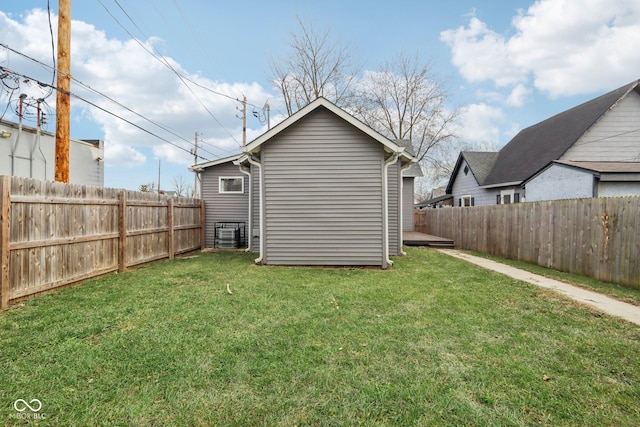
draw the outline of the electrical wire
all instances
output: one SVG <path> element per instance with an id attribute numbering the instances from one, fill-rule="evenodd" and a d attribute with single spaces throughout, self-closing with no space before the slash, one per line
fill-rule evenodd
<path id="1" fill-rule="evenodd" d="M 35 82 L 42 86 L 49 86 L 53 90 L 66 93 L 70 96 L 80 100 L 100 110 L 125 122 L 148 134 L 190 154 L 194 154 L 189 150 L 171 141 L 156 134 L 129 120 L 90 101 L 78 95 L 71 92 L 64 91 L 57 87 L 46 83 L 40 82 L 28 76 L 8 69 L 4 67 L 0 66 L 0 71 L 13 74 Z M 205 161 L 209 160 L 208 158 L 198 155 L 198 157 Z"/>
<path id="2" fill-rule="evenodd" d="M 55 83 L 56 79 L 56 75 L 57 69 L 55 51 L 54 38 L 51 14 L 50 1 L 51 0 L 47 0 L 47 4 L 48 20 L 50 35 L 51 43 L 52 63 L 52 67 L 54 71 L 52 78 L 52 87 Z M 52 94 L 53 90 L 51 89 L 47 95 L 43 98 L 48 98 Z"/>
<path id="3" fill-rule="evenodd" d="M 104 4 L 99 0 L 98 0 L 101 4 L 124 31 L 144 49 L 167 67 L 178 76 L 192 84 L 206 91 L 229 99 L 239 103 L 244 102 L 237 97 L 235 97 L 215 90 L 203 85 L 180 73 L 163 59 L 156 56 L 161 54 L 156 51 L 157 55 L 149 51 L 146 47 L 142 44 L 128 31 L 122 25 L 106 8 Z M 125 15 L 145 38 L 149 38 L 131 17 L 123 8 L 120 4 L 118 0 L 113 0 Z M 180 8 L 174 0 L 174 3 L 185 21 L 188 27 L 200 42 L 201 39 L 193 32 L 192 27 L 187 20 L 186 17 Z M 250 106 L 254 108 L 262 108 L 247 101 L 247 106 Z M 152 5 L 159 15 L 164 19 L 156 7 L 152 3 Z"/>
<path id="4" fill-rule="evenodd" d="M 176 133 L 168 127 L 148 118 L 126 106 L 114 99 L 103 93 L 80 81 L 73 76 L 69 75 L 70 78 L 76 83 L 88 90 L 108 100 L 118 106 L 128 111 L 142 119 L 154 125 L 167 132 L 188 143 L 193 145 L 193 142 Z M 0 43 L 1 46 L 34 62 L 45 67 L 49 67 L 48 65 L 43 63 L 38 60 L 9 47 L 9 46 Z M 232 154 L 236 154 L 224 148 L 208 142 L 208 145 L 218 150 Z M 204 149 L 202 150 L 215 157 L 220 157 L 220 156 L 208 150 Z M 41 87 L 43 85 L 38 82 Z M 50 87 L 54 87 L 52 84 Z"/>
<path id="5" fill-rule="evenodd" d="M 236 143 L 240 146 L 240 143 L 235 138 L 224 126 L 195 93 L 190 86 L 186 84 L 187 80 L 192 81 L 179 73 L 169 62 L 166 58 L 156 55 L 130 33 L 101 1 L 102 0 L 98 0 L 104 9 L 129 36 L 148 53 L 151 55 L 162 64 L 173 72 L 198 101 L 207 112 Z M 234 98 L 225 95 L 223 95 L 232 99 Z"/>

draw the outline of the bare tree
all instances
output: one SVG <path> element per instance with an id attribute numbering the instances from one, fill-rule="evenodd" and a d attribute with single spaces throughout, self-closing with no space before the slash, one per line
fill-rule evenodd
<path id="1" fill-rule="evenodd" d="M 306 25 L 298 18 L 299 28 L 299 33 L 291 33 L 290 50 L 288 56 L 271 60 L 271 66 L 270 77 L 274 85 L 281 93 L 289 115 L 321 96 L 326 98 L 337 105 L 344 106 L 348 105 L 352 94 L 352 84 L 357 74 L 357 68 L 352 65 L 352 50 L 348 45 L 344 45 L 331 39 L 329 30 L 319 32 L 310 24 Z"/>
<path id="2" fill-rule="evenodd" d="M 174 176 L 173 183 L 173 189 L 176 193 L 177 196 L 187 196 L 192 194 L 192 186 L 186 183 L 182 175 Z"/>
<path id="3" fill-rule="evenodd" d="M 362 76 L 357 67 L 352 67 L 352 51 L 349 47 L 333 41 L 328 30 L 321 32 L 299 20 L 299 34 L 291 33 L 289 57 L 271 61 L 271 73 L 273 84 L 281 93 L 289 115 L 321 96 L 352 113 L 368 125 L 391 139 L 412 141 L 415 155 L 431 176 L 440 180 L 451 171 L 455 159 L 451 163 L 451 142 L 456 140 L 454 123 L 460 112 L 459 108 L 450 108 L 448 104 L 450 100 L 444 81 L 434 73 L 430 62 L 424 62 L 418 54 L 411 56 L 401 53 L 391 60 L 383 64 L 379 71 L 367 71 Z"/>
<path id="4" fill-rule="evenodd" d="M 429 62 L 423 63 L 419 55 L 411 56 L 401 53 L 393 60 L 385 63 L 379 71 L 365 73 L 360 83 L 358 94 L 352 107 L 353 113 L 372 128 L 392 139 L 411 141 L 417 158 L 428 168 L 443 168 L 442 160 L 436 148 L 446 145 L 455 139 L 453 123 L 461 111 L 457 108 L 450 109 L 447 105 L 449 98 L 444 82 L 434 73 Z"/>

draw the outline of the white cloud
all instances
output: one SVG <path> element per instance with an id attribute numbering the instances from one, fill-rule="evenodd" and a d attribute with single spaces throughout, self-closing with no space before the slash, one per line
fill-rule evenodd
<path id="1" fill-rule="evenodd" d="M 138 167 L 144 164 L 146 160 L 146 156 L 133 148 L 122 144 L 113 143 L 105 146 L 105 161 L 112 164 L 123 167 Z"/>
<path id="2" fill-rule="evenodd" d="M 500 138 L 500 128 L 499 124 L 505 121 L 505 116 L 503 112 L 500 108 L 488 105 L 484 103 L 468 105 L 459 118 L 459 128 L 457 134 L 459 138 L 467 145 L 489 149 L 493 149 L 498 146 Z"/>
<path id="3" fill-rule="evenodd" d="M 154 154 L 163 160 L 180 165 L 192 165 L 193 157 L 190 153 L 197 131 L 203 136 L 199 153 L 208 159 L 227 156 L 239 152 L 242 136 L 242 122 L 237 116 L 240 103 L 220 94 L 240 99 L 244 94 L 250 102 L 261 105 L 272 96 L 256 83 L 220 83 L 198 74 L 190 73 L 170 57 L 161 58 L 179 73 L 197 84 L 183 80 L 145 50 L 152 50 L 163 41 L 153 37 L 141 42 L 145 48 L 134 40 L 121 41 L 109 38 L 94 26 L 80 21 L 72 21 L 71 75 L 78 81 L 122 104 L 125 108 L 95 93 L 77 82 L 72 82 L 71 92 L 136 125 L 132 125 L 102 110 L 90 106 L 76 98 L 72 98 L 74 127 L 88 124 L 94 132 L 103 131 L 105 143 L 105 161 L 109 164 L 136 167 L 146 160 L 140 149 L 151 148 Z M 18 20 L 0 12 L 0 39 L 10 47 L 47 64 L 52 64 L 51 44 L 42 41 L 50 40 L 47 12 L 34 8 Z M 14 53 L 9 53 L 7 58 L 0 64 L 44 82 L 51 83 L 52 71 Z M 253 118 L 251 106 L 248 111 L 249 123 L 256 128 L 262 126 Z M 56 103 L 54 96 L 47 100 L 51 107 Z M 101 138 L 103 135 L 83 135 L 82 137 Z M 43 92 L 35 85 L 34 96 Z M 55 36 L 57 25 L 54 15 L 53 26 Z M 2 51 L 0 61 L 8 55 Z M 256 134 L 249 127 L 248 134 Z"/>
<path id="4" fill-rule="evenodd" d="M 524 84 L 532 85 L 552 97 L 573 95 L 612 89 L 637 78 L 640 67 L 640 56 L 635 52 L 640 42 L 640 3 L 636 0 L 585 0 L 580 2 L 565 0 L 538 0 L 530 7 L 513 18 L 510 38 L 497 32 L 475 17 L 470 18 L 468 26 L 441 32 L 441 39 L 451 47 L 452 61 L 465 79 L 472 82 L 491 81 L 498 87 L 512 87 Z M 515 100 L 526 93 L 520 89 L 512 94 Z"/>
<path id="5" fill-rule="evenodd" d="M 528 97 L 532 94 L 532 89 L 528 88 L 522 84 L 519 84 L 513 88 L 506 101 L 508 105 L 513 106 L 519 107 L 524 105 Z"/>

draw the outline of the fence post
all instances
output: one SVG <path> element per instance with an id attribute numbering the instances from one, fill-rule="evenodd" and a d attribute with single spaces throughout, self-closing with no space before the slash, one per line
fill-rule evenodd
<path id="1" fill-rule="evenodd" d="M 205 202 L 203 199 L 199 202 L 201 203 L 200 212 L 200 250 L 204 249 L 205 245 L 205 226 L 206 210 Z"/>
<path id="2" fill-rule="evenodd" d="M 175 247 L 174 240 L 175 236 L 174 229 L 174 215 L 173 208 L 174 210 L 173 202 L 173 198 L 168 198 L 167 203 L 167 211 L 168 233 L 168 245 L 169 259 L 174 259 L 175 253 Z"/>
<path id="3" fill-rule="evenodd" d="M 127 263 L 126 264 L 127 250 L 126 246 L 127 242 L 127 212 L 126 193 L 125 191 L 121 191 L 118 196 L 119 197 L 118 212 L 119 241 L 118 244 L 118 271 L 122 272 L 126 271 Z"/>
<path id="4" fill-rule="evenodd" d="M 7 176 L 0 176 L 0 263 L 1 267 L 0 276 L 0 308 L 4 309 L 9 306 L 10 276 L 9 268 L 10 256 L 10 225 L 11 203 L 10 193 L 11 187 L 11 177 Z"/>

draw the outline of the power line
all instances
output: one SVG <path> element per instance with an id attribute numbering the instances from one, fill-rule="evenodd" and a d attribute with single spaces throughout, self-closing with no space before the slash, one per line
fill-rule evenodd
<path id="1" fill-rule="evenodd" d="M 170 69 L 181 81 L 184 85 L 192 94 L 206 111 L 237 144 L 240 145 L 233 135 L 229 132 L 202 101 L 193 91 L 190 86 L 186 84 L 186 80 L 194 82 L 182 75 L 164 58 L 162 58 L 152 52 L 142 43 L 131 34 L 109 10 L 102 2 L 101 0 L 97 0 L 105 10 L 128 35 L 148 53 L 166 67 Z M 227 95 L 223 95 L 231 99 L 235 99 Z"/>
<path id="2" fill-rule="evenodd" d="M 191 151 L 175 143 L 152 132 L 133 122 L 86 99 L 78 95 L 68 91 L 69 95 L 86 103 L 98 109 L 123 121 L 137 128 L 142 131 L 163 141 L 177 148 L 192 155 Z M 13 74 L 36 82 L 40 85 L 50 87 L 56 91 L 63 91 L 55 86 L 40 82 L 28 76 L 8 69 L 4 67 L 0 66 L 0 71 Z M 202 160 L 210 160 L 204 157 L 199 156 Z"/>
<path id="3" fill-rule="evenodd" d="M 237 97 L 232 96 L 203 85 L 192 79 L 180 73 L 162 58 L 151 52 L 125 28 L 123 26 L 107 9 L 105 5 L 99 0 L 98 0 L 103 7 L 123 30 L 144 49 L 172 71 L 179 77 L 200 88 L 212 93 L 242 104 L 243 101 Z M 192 33 L 200 43 L 199 42 L 204 51 L 204 43 L 202 43 L 201 39 L 193 30 L 193 26 L 190 25 L 184 13 L 175 0 L 173 0 L 176 7 Z M 143 36 L 147 38 L 148 37 L 120 4 L 118 0 L 113 0 L 116 4 Z M 262 108 L 247 101 L 247 105 L 257 109 Z M 156 7 L 151 3 L 155 10 L 162 16 Z M 162 55 L 157 50 L 156 51 L 157 55 Z"/>
<path id="4" fill-rule="evenodd" d="M 73 81 L 90 91 L 98 95 L 103 97 L 111 102 L 150 123 L 186 142 L 192 144 L 190 140 L 176 133 L 166 126 L 144 116 L 105 94 L 80 81 L 74 77 L 69 75 L 69 76 Z M 1 46 L 34 62 L 40 65 L 51 68 L 51 67 L 43 63 L 36 59 L 31 57 L 4 44 L 0 43 Z M 214 144 L 208 143 L 206 144 L 214 148 L 231 154 L 232 152 Z M 205 149 L 201 149 L 213 156 L 219 157 L 217 154 Z M 41 87 L 43 84 L 33 79 L 29 79 L 37 82 Z M 53 87 L 53 85 L 43 85 L 49 87 Z"/>

